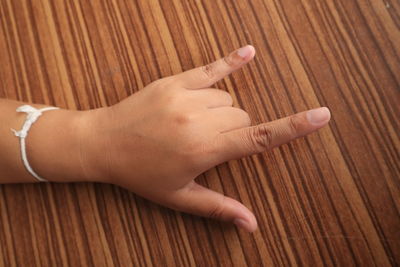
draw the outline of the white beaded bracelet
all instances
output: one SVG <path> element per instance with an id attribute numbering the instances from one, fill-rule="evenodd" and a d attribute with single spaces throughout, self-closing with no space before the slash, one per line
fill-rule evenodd
<path id="1" fill-rule="evenodd" d="M 15 136 L 19 137 L 20 141 L 20 148 L 22 160 L 28 172 L 33 176 L 40 182 L 47 182 L 47 180 L 39 176 L 31 167 L 28 161 L 26 153 L 26 149 L 25 140 L 32 125 L 42 114 L 42 112 L 51 110 L 60 109 L 56 107 L 48 107 L 40 109 L 37 109 L 29 105 L 22 105 L 15 110 L 18 112 L 24 112 L 28 114 L 20 132 L 13 129 L 10 130 L 14 132 Z"/>

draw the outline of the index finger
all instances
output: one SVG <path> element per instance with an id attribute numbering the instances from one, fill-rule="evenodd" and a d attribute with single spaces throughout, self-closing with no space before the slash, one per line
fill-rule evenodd
<path id="1" fill-rule="evenodd" d="M 313 132 L 326 125 L 329 121 L 331 116 L 328 108 L 325 107 L 298 113 L 294 115 L 267 123 L 263 123 L 258 125 L 235 130 L 221 134 L 219 139 L 218 146 L 219 155 L 218 162 L 222 162 L 247 156 L 267 150 L 286 143 L 294 139 L 304 136 Z"/>
<path id="2" fill-rule="evenodd" d="M 253 58 L 255 54 L 255 50 L 253 46 L 248 45 L 243 47 L 236 50 L 229 55 L 225 57 L 207 65 L 190 70 L 182 73 L 175 76 L 180 84 L 184 87 L 188 89 L 200 89 L 207 88 L 231 73 L 236 70 L 240 68 L 247 63 Z"/>

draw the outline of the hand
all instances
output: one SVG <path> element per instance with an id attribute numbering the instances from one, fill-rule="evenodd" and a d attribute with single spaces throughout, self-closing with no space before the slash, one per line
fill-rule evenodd
<path id="1" fill-rule="evenodd" d="M 315 109 L 271 122 L 253 126 L 247 113 L 241 109 L 232 107 L 232 98 L 226 91 L 210 88 L 214 83 L 241 67 L 254 57 L 255 51 L 252 46 L 246 46 L 211 64 L 153 82 L 144 89 L 113 106 L 88 112 L 87 120 L 90 125 L 91 136 L 86 145 L 92 152 L 89 157 L 90 175 L 98 181 L 112 183 L 123 187 L 153 201 L 176 210 L 232 222 L 248 231 L 256 231 L 257 223 L 253 214 L 240 202 L 208 189 L 196 183 L 194 179 L 203 172 L 223 162 L 262 152 L 310 133 L 326 125 L 330 118 L 330 114 L 327 108 Z"/>

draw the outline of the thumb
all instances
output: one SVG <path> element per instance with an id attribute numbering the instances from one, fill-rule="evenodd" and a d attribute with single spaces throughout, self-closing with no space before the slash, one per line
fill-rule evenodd
<path id="1" fill-rule="evenodd" d="M 243 47 L 236 50 L 229 55 L 210 64 L 187 71 L 177 75 L 175 77 L 180 85 L 188 89 L 198 89 L 207 88 L 231 73 L 236 70 L 240 68 L 247 63 L 253 58 L 255 54 L 255 50 L 253 46 L 248 45 Z"/>
<path id="2" fill-rule="evenodd" d="M 257 228 L 257 222 L 253 213 L 241 203 L 233 199 L 211 190 L 200 185 L 193 181 L 188 185 L 176 192 L 174 200 L 175 205 L 174 206 L 177 210 L 205 217 L 217 219 L 223 221 L 232 222 L 237 226 L 251 232 L 255 231 Z"/>

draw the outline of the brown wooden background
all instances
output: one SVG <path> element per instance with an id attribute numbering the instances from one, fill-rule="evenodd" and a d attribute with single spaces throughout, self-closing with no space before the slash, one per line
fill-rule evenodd
<path id="1" fill-rule="evenodd" d="M 72 109 L 87 109 L 113 104 L 142 88 L 153 80 L 207 63 L 245 44 L 253 44 L 257 50 L 256 61 L 217 85 L 233 94 L 238 104 L 250 113 L 255 122 L 271 120 L 313 107 L 329 106 L 333 116 L 331 124 L 318 133 L 270 152 L 222 165 L 204 174 L 199 180 L 214 189 L 241 200 L 254 211 L 259 222 L 259 229 L 254 235 L 236 230 L 233 226 L 171 211 L 153 204 L 115 186 L 98 184 L 34 184 L 0 186 L 0 266 L 7 266 L 232 266 L 286 266 L 293 265 L 316 266 L 394 266 L 400 264 L 400 85 L 400 2 L 396 0 L 179 0 L 0 0 L 0 97 L 55 105 Z"/>

